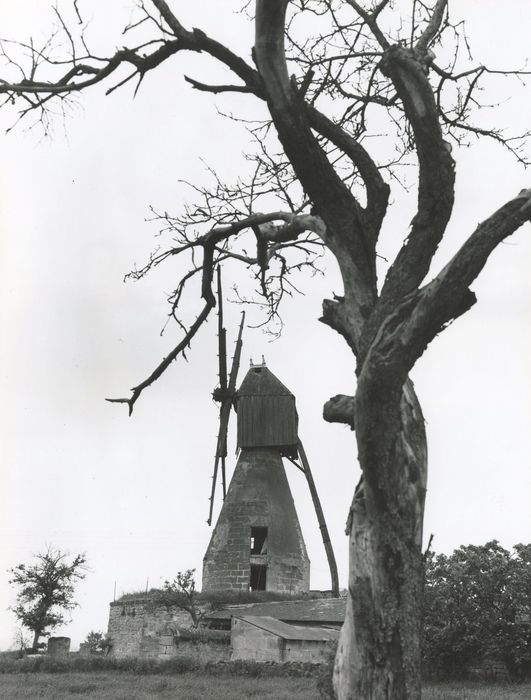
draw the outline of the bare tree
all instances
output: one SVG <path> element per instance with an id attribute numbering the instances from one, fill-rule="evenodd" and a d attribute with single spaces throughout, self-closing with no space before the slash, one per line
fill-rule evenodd
<path id="1" fill-rule="evenodd" d="M 488 80 L 502 76 L 522 81 L 526 71 L 506 71 L 473 62 L 462 23 L 451 21 L 446 0 L 412 0 L 399 6 L 392 0 L 262 0 L 246 5 L 257 32 L 250 62 L 199 29 L 186 29 L 165 0 L 139 2 L 137 17 L 124 29 L 128 35 L 140 31 L 142 40 L 107 57 L 95 56 L 88 47 L 77 2 L 73 5 L 80 32 L 57 11 L 57 31 L 71 51 L 59 60 L 52 40 L 39 50 L 32 42 L 17 45 L 25 56 L 12 58 L 13 45 L 4 45 L 4 52 L 23 79 L 2 79 L 0 89 L 8 104 L 20 105 L 19 119 L 25 120 L 35 113 L 46 130 L 53 104 L 64 108 L 76 93 L 101 82 L 110 83 L 107 93 L 133 80 L 137 90 L 146 74 L 182 51 L 205 54 L 234 75 L 230 83 L 212 84 L 186 76 L 193 89 L 216 94 L 244 93 L 264 103 L 268 115 L 263 122 L 242 125 L 250 133 L 249 176 L 232 185 L 216 177 L 213 188 L 196 187 L 197 203 L 177 215 L 153 213 L 172 237 L 172 245 L 155 253 L 144 267 L 134 271 L 136 278 L 175 256 L 190 255 L 191 265 L 170 298 L 171 315 L 183 328 L 183 338 L 147 378 L 135 386 L 129 398 L 112 399 L 132 407 L 141 395 L 189 345 L 215 305 L 212 283 L 214 270 L 227 259 L 254 271 L 258 293 L 270 319 L 276 317 L 281 299 L 295 289 L 294 275 L 301 270 L 314 271 L 324 248 L 336 258 L 343 281 L 343 296 L 324 300 L 321 321 L 340 334 L 356 358 L 356 394 L 334 397 L 325 407 L 325 418 L 355 428 L 362 477 L 354 495 L 346 529 L 351 541 L 348 603 L 335 666 L 334 683 L 338 698 L 419 698 L 421 605 L 423 582 L 422 532 L 427 460 L 424 418 L 408 373 L 436 335 L 477 301 L 470 287 L 497 246 L 531 218 L 531 190 L 522 190 L 479 224 L 447 264 L 427 282 L 430 265 L 448 225 L 454 202 L 455 163 L 451 149 L 477 136 L 493 139 L 525 164 L 525 134 L 516 137 L 476 120 Z M 390 181 L 396 181 L 402 164 L 415 165 L 417 176 L 417 210 L 399 252 L 381 280 L 377 279 L 377 241 L 389 205 Z M 183 325 L 178 312 L 185 287 L 197 278 L 203 304 L 191 326 Z M 394 143 L 394 155 L 388 161 L 370 152 L 367 135 L 384 131 Z"/>

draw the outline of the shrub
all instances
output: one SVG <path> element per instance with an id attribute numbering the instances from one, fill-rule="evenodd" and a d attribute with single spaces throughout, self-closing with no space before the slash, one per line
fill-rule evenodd
<path id="1" fill-rule="evenodd" d="M 449 556 L 430 554 L 426 566 L 426 575 L 423 658 L 426 670 L 438 678 L 463 677 L 472 664 L 477 665 L 487 659 L 503 662 L 513 677 L 521 677 L 530 672 L 531 662 L 531 545 L 515 545 L 513 554 L 502 548 L 495 540 L 482 546 L 462 546 Z"/>
<path id="2" fill-rule="evenodd" d="M 338 642 L 334 641 L 329 643 L 326 658 L 326 662 L 322 664 L 317 675 L 317 689 L 320 695 L 323 700 L 330 700 L 334 698 L 334 693 L 332 680 L 333 676 L 333 671 Z"/>

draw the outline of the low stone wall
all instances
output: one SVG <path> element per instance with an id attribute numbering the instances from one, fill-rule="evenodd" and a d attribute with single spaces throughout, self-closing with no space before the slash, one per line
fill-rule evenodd
<path id="1" fill-rule="evenodd" d="M 169 627 L 186 627 L 190 625 L 190 616 L 186 611 L 178 610 L 168 610 L 163 606 L 155 605 L 152 598 L 148 596 L 139 597 L 111 603 L 109 616 L 108 633 L 112 643 L 111 654 L 118 657 L 152 655 L 154 647 L 152 639 L 166 633 Z"/>
<path id="2" fill-rule="evenodd" d="M 201 662 L 228 660 L 230 655 L 230 634 L 208 634 L 179 631 L 190 627 L 191 621 L 190 615 L 185 611 L 175 608 L 169 610 L 164 606 L 156 605 L 150 596 L 139 596 L 111 603 L 110 608 L 108 631 L 112 646 L 109 654 L 118 657 L 134 656 L 143 658 L 164 659 L 179 656 L 185 656 Z"/>

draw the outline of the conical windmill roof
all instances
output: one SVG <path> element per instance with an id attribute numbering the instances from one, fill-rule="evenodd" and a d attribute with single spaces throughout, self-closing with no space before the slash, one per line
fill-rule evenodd
<path id="1" fill-rule="evenodd" d="M 281 381 L 263 364 L 261 365 L 251 366 L 243 380 L 238 392 L 238 396 L 253 396 L 257 395 L 268 396 L 294 396 Z"/>

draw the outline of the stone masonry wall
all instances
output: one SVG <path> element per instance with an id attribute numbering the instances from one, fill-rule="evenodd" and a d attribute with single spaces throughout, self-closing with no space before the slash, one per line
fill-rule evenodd
<path id="1" fill-rule="evenodd" d="M 327 662 L 331 647 L 331 643 L 325 641 L 309 640 L 286 640 L 284 650 L 284 656 L 283 660 L 286 662 L 303 662 L 322 663 Z"/>
<path id="2" fill-rule="evenodd" d="M 163 606 L 156 606 L 148 596 L 110 603 L 108 633 L 112 642 L 111 654 L 116 657 L 135 656 L 154 658 L 167 657 L 171 655 L 205 656 L 209 660 L 228 657 L 228 644 L 226 649 L 221 645 L 211 645 L 198 641 L 178 640 L 178 628 L 188 628 L 191 623 L 190 615 L 185 611 L 177 609 L 168 610 Z M 210 655 L 210 645 L 213 650 Z"/>
<path id="3" fill-rule="evenodd" d="M 289 486 L 279 452 L 271 448 L 242 449 L 226 498 L 204 559 L 202 591 L 249 591 L 251 563 L 267 565 L 266 590 L 291 594 L 307 592 L 309 588 L 309 561 Z M 251 527 L 267 527 L 267 552 L 259 556 L 250 554 Z"/>
<path id="4" fill-rule="evenodd" d="M 231 660 L 243 659 L 264 662 L 270 661 L 279 662 L 283 660 L 282 655 L 283 639 L 264 630 L 237 619 L 233 619 L 231 633 Z"/>

